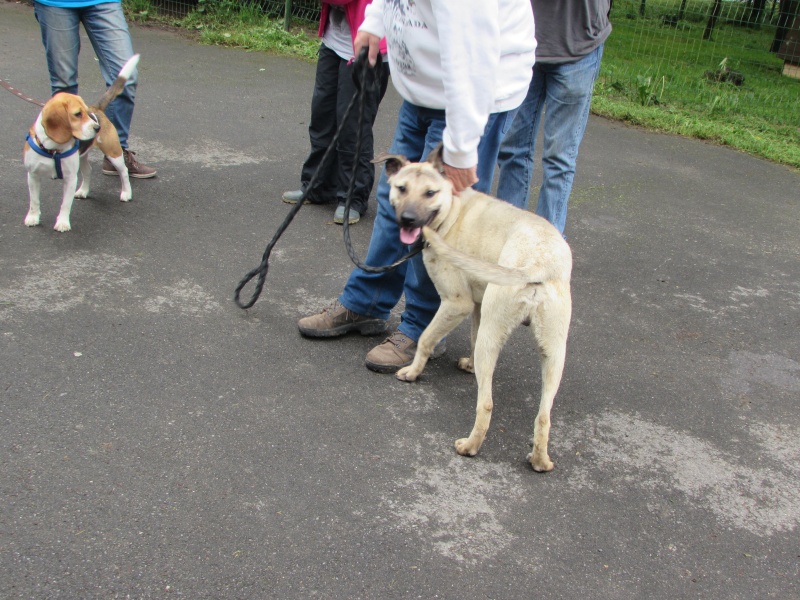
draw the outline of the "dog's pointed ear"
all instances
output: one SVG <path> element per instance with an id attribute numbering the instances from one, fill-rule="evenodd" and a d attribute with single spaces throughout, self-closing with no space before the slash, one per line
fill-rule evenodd
<path id="1" fill-rule="evenodd" d="M 42 113 L 42 124 L 48 137 L 59 144 L 64 144 L 70 141 L 73 137 L 68 115 L 68 102 L 58 94 L 45 104 Z"/>
<path id="2" fill-rule="evenodd" d="M 409 163 L 406 157 L 399 155 L 393 155 L 382 153 L 370 162 L 377 164 L 384 163 L 385 172 L 388 179 L 394 175 L 401 169 Z"/>
<path id="3" fill-rule="evenodd" d="M 440 174 L 444 175 L 445 171 L 444 171 L 443 148 L 443 143 L 439 143 L 429 154 L 427 158 L 427 162 L 431 164 Z"/>

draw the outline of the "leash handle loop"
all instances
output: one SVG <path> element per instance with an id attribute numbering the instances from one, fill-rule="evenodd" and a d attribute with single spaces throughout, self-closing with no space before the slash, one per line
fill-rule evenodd
<path id="1" fill-rule="evenodd" d="M 343 128 L 339 127 L 320 161 L 320 165 L 309 182 L 301 197 L 288 213 L 264 251 L 260 265 L 247 273 L 235 288 L 234 301 L 240 308 L 245 309 L 252 307 L 262 292 L 269 266 L 269 257 L 278 240 L 291 223 L 295 216 L 300 210 L 321 173 L 338 141 Z M 243 303 L 240 298 L 241 291 L 258 274 L 258 278 L 251 299 Z M 357 95 L 354 95 L 344 113 L 343 123 L 354 106 Z"/>

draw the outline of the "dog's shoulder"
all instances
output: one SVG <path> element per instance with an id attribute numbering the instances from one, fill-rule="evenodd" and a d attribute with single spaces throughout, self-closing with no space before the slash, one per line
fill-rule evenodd
<path id="1" fill-rule="evenodd" d="M 474 232 L 483 237 L 482 231 L 489 233 L 498 229 L 506 233 L 520 224 L 534 224 L 530 217 L 535 216 L 504 201 L 489 195 L 469 188 L 460 194 L 459 199 L 460 208 L 459 219 L 462 223 L 462 227 Z M 501 237 L 505 237 L 504 233 Z"/>
<path id="2" fill-rule="evenodd" d="M 549 221 L 529 210 L 520 208 L 500 199 L 478 191 L 471 189 L 466 193 L 462 193 L 462 211 L 472 219 L 484 224 L 489 227 L 496 225 L 502 226 L 508 230 L 531 230 L 543 237 L 563 238 L 557 230 Z"/>
<path id="3" fill-rule="evenodd" d="M 459 213 L 454 225 L 442 236 L 448 244 L 462 252 L 492 262 L 499 262 L 501 255 L 512 254 L 519 257 L 526 256 L 521 262 L 537 263 L 544 256 L 558 264 L 566 265 L 571 263 L 571 253 L 568 245 L 556 228 L 545 219 L 527 210 L 521 209 L 495 197 L 473 190 L 463 192 L 459 198 Z"/>

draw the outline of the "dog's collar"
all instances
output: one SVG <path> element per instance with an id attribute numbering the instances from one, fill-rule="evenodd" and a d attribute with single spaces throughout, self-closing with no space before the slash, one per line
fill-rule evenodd
<path id="1" fill-rule="evenodd" d="M 50 150 L 44 147 L 37 134 L 32 137 L 29 132 L 26 139 L 30 147 L 38 154 L 45 157 L 51 158 L 55 161 L 56 177 L 58 179 L 63 179 L 63 174 L 61 166 L 61 160 L 70 156 L 79 150 L 80 142 L 76 139 L 75 146 L 64 152 L 59 152 L 54 149 Z"/>
<path id="2" fill-rule="evenodd" d="M 424 240 L 424 236 L 421 232 L 419 237 L 415 245 L 415 249 L 419 249 L 417 251 L 430 247 L 430 243 Z M 424 226 L 430 227 L 431 224 L 439 214 L 439 210 L 437 208 L 430 216 L 428 220 Z"/>

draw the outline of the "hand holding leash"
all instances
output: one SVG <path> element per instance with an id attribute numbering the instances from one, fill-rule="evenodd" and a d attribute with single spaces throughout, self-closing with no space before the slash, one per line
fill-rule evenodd
<path id="1" fill-rule="evenodd" d="M 365 46 L 361 47 L 356 58 L 353 63 L 353 80 L 357 90 L 366 92 L 373 93 L 377 93 L 380 83 L 378 76 L 382 62 L 382 56 L 379 52 L 373 62 L 370 58 L 371 47 Z"/>
<path id="2" fill-rule="evenodd" d="M 354 53 L 358 58 L 364 48 L 368 49 L 367 59 L 370 65 L 374 67 L 377 62 L 377 58 L 380 53 L 380 38 L 370 33 L 363 31 L 358 31 L 354 40 Z"/>

